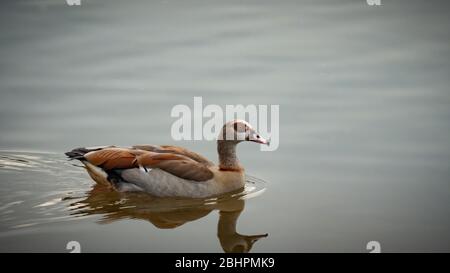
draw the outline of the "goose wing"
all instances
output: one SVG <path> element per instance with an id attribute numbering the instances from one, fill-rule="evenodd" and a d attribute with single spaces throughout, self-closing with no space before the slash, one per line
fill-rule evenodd
<path id="1" fill-rule="evenodd" d="M 184 156 L 189 158 L 202 164 L 209 166 L 213 166 L 215 164 L 206 158 L 199 154 L 182 147 L 169 145 L 152 145 L 146 144 L 144 145 L 136 145 L 131 148 L 148 151 L 160 153 L 170 153 Z"/>
<path id="2" fill-rule="evenodd" d="M 209 169 L 209 165 L 195 160 L 185 155 L 165 150 L 163 152 L 156 150 L 150 151 L 149 149 L 145 150 L 136 148 L 124 148 L 108 147 L 102 149 L 89 152 L 84 155 L 84 158 L 90 163 L 107 171 L 115 169 L 124 169 L 140 167 L 153 168 L 158 168 L 171 174 L 184 179 L 201 182 L 209 180 L 214 176 L 213 172 Z"/>

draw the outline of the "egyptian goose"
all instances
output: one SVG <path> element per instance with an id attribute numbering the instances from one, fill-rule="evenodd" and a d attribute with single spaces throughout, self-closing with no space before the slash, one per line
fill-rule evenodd
<path id="1" fill-rule="evenodd" d="M 89 174 L 97 183 L 110 186 L 119 192 L 136 191 L 143 191 L 159 197 L 177 197 L 200 198 L 210 197 L 237 190 L 244 187 L 245 181 L 244 169 L 240 164 L 236 155 L 236 147 L 240 142 L 249 141 L 269 145 L 269 141 L 261 137 L 247 122 L 240 120 L 235 120 L 227 123 L 222 127 L 217 140 L 217 149 L 219 157 L 219 165 L 214 165 L 211 161 L 196 153 L 177 146 L 138 145 L 130 148 L 124 148 L 112 146 L 96 148 L 77 148 L 65 154 L 71 159 L 78 159 L 84 164 Z"/>

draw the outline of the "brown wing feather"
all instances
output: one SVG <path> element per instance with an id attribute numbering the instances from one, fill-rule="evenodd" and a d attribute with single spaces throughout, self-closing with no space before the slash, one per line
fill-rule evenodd
<path id="1" fill-rule="evenodd" d="M 213 172 L 209 169 L 207 164 L 201 163 L 187 156 L 176 153 L 172 153 L 168 150 L 164 148 L 162 152 L 156 147 L 151 151 L 150 146 L 145 147 L 148 149 L 138 149 L 136 145 L 134 149 L 118 148 L 106 148 L 99 150 L 90 152 L 84 155 L 84 158 L 92 164 L 100 167 L 106 170 L 116 169 L 133 168 L 143 166 L 150 168 L 158 168 L 181 178 L 196 181 L 205 181 L 210 179 L 214 176 Z"/>
<path id="2" fill-rule="evenodd" d="M 208 166 L 213 166 L 214 164 L 206 158 L 199 154 L 182 147 L 169 145 L 164 145 L 160 146 L 154 145 L 135 145 L 137 146 L 133 146 L 133 148 L 143 150 L 160 153 L 171 153 L 185 156 L 195 161 Z"/>
<path id="3" fill-rule="evenodd" d="M 136 157 L 139 153 L 137 150 L 133 150 L 121 148 L 107 148 L 99 150 L 90 152 L 83 156 L 92 164 L 100 167 L 106 170 L 121 168 L 132 168 L 137 166 L 135 161 Z"/>
<path id="4" fill-rule="evenodd" d="M 198 181 L 205 181 L 211 179 L 214 175 L 212 171 L 207 166 L 196 161 L 188 157 L 182 155 L 167 153 L 158 153 L 148 152 L 141 155 L 137 156 L 137 161 L 138 165 L 148 167 L 154 168 L 158 168 L 170 173 L 178 177 L 189 180 Z"/>

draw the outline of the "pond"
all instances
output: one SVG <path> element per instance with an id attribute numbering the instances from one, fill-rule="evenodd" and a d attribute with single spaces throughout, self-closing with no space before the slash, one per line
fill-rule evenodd
<path id="1" fill-rule="evenodd" d="M 450 251 L 450 77 L 449 1 L 384 1 L 380 7 L 366 5 L 366 1 L 154 1 L 82 0 L 81 6 L 67 6 L 64 0 L 23 1 L 4 2 L 0 11 L 0 219 L 0 252 L 70 252 L 66 247 L 70 241 L 79 242 L 82 252 L 366 252 L 369 241 L 378 241 L 383 252 Z M 77 147 L 103 145 L 165 144 L 183 146 L 217 162 L 216 142 L 207 140 L 174 140 L 171 133 L 173 107 L 180 104 L 191 106 L 195 97 L 201 97 L 203 105 L 258 105 L 279 105 L 279 147 L 274 151 L 261 151 L 255 143 L 238 144 L 238 156 L 248 175 L 246 189 L 215 199 L 188 200 L 155 198 L 144 194 L 115 192 L 95 185 L 78 162 L 67 160 L 63 153 Z"/>

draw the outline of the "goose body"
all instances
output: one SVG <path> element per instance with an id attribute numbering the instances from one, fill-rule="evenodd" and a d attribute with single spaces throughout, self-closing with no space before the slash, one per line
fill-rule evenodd
<path id="1" fill-rule="evenodd" d="M 252 141 L 264 144 L 269 144 L 266 140 L 262 138 L 244 121 L 235 120 L 225 124 L 218 138 L 219 165 L 216 165 L 199 154 L 177 146 L 140 145 L 124 148 L 114 146 L 91 148 L 78 148 L 66 153 L 69 158 L 80 160 L 85 166 L 88 173 L 95 182 L 113 187 L 117 191 L 125 192 L 130 191 L 139 191 L 146 192 L 158 197 L 178 197 L 201 198 L 218 195 L 240 189 L 245 186 L 245 173 L 236 156 L 236 145 L 243 141 Z"/>
<path id="2" fill-rule="evenodd" d="M 123 192 L 138 191 L 147 192 L 155 196 L 164 197 L 180 197 L 201 198 L 218 195 L 239 189 L 243 187 L 245 183 L 245 176 L 244 171 L 230 172 L 219 171 L 217 167 L 212 166 L 211 169 L 214 175 L 212 178 L 202 181 L 182 178 L 165 171 L 158 168 L 147 168 L 140 167 L 112 170 L 112 174 L 99 167 L 94 165 L 88 161 L 82 161 L 91 177 L 99 183 L 111 186 L 118 191 Z"/>

